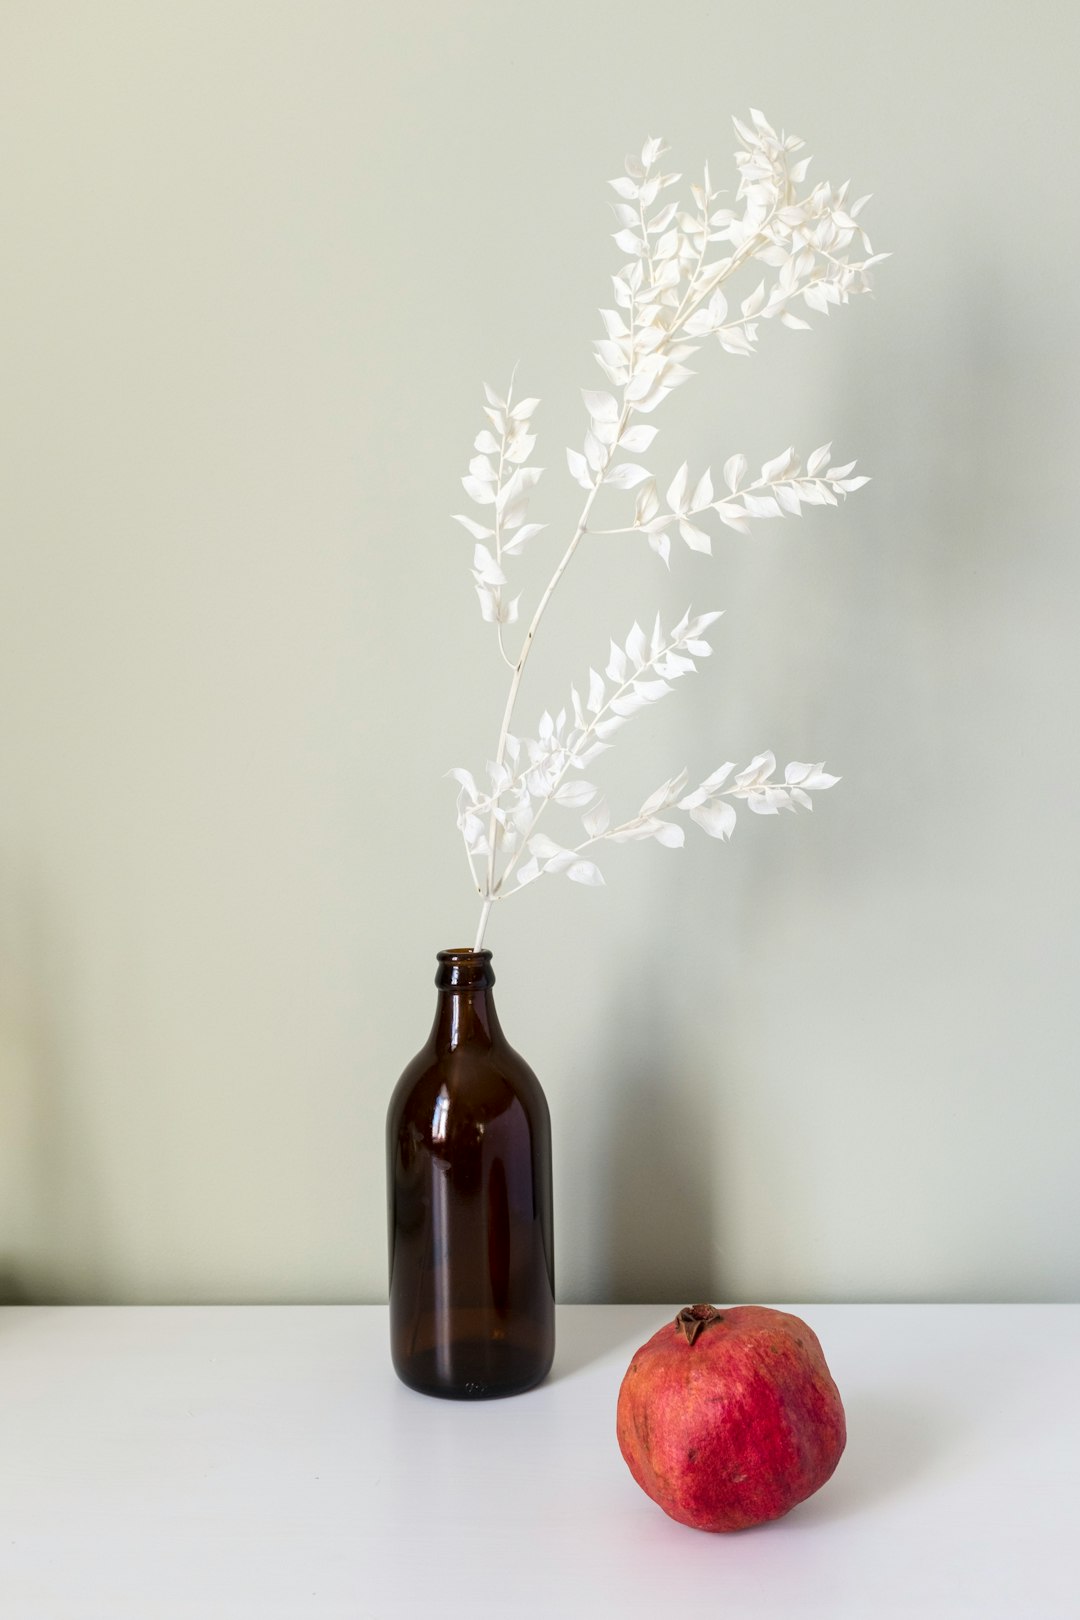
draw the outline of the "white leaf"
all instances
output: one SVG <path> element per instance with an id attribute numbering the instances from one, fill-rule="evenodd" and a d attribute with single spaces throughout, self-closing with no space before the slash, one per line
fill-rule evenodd
<path id="1" fill-rule="evenodd" d="M 742 480 L 745 476 L 747 471 L 747 463 L 744 455 L 738 453 L 728 458 L 723 469 L 723 475 L 728 488 L 732 493 L 736 493 Z"/>
<path id="2" fill-rule="evenodd" d="M 622 649 L 612 640 L 610 644 L 610 656 L 605 672 L 611 680 L 621 684 L 625 679 L 627 672 L 627 663 L 626 656 Z"/>
<path id="3" fill-rule="evenodd" d="M 513 406 L 510 411 L 510 416 L 514 421 L 519 422 L 526 420 L 531 416 L 541 401 L 537 398 L 526 398 Z"/>
<path id="4" fill-rule="evenodd" d="M 669 802 L 669 793 L 670 783 L 666 782 L 646 798 L 639 811 L 639 817 L 646 818 L 652 817 L 656 811 L 666 806 Z"/>
<path id="5" fill-rule="evenodd" d="M 647 469 L 637 464 L 626 462 L 610 468 L 604 479 L 605 484 L 620 489 L 630 489 L 645 481 L 650 475 Z"/>
<path id="6" fill-rule="evenodd" d="M 606 392 L 583 389 L 581 393 L 587 410 L 591 418 L 600 422 L 617 421 L 619 416 L 619 407 L 614 397 Z"/>
<path id="7" fill-rule="evenodd" d="M 517 871 L 517 883 L 523 887 L 533 881 L 541 875 L 541 870 L 538 860 L 534 857 L 521 865 Z"/>
<path id="8" fill-rule="evenodd" d="M 614 240 L 622 251 L 638 256 L 642 255 L 646 250 L 645 242 L 633 232 L 626 228 L 614 234 Z"/>
<path id="9" fill-rule="evenodd" d="M 482 505 L 493 504 L 496 498 L 496 490 L 494 486 L 471 475 L 463 476 L 461 482 L 466 491 L 475 502 Z"/>
<path id="10" fill-rule="evenodd" d="M 473 566 L 478 583 L 493 585 L 500 585 L 506 583 L 506 576 L 487 547 L 481 543 L 477 543 L 474 549 Z"/>
<path id="11" fill-rule="evenodd" d="M 467 516 L 459 514 L 454 514 L 452 519 L 464 527 L 474 539 L 486 539 L 492 537 L 495 531 L 490 528 L 484 526 Z"/>
<path id="12" fill-rule="evenodd" d="M 787 784 L 800 784 L 810 775 L 814 768 L 811 764 L 794 761 L 786 765 L 784 775 Z"/>
<path id="13" fill-rule="evenodd" d="M 679 469 L 667 491 L 667 499 L 669 507 L 676 512 L 683 512 L 686 508 L 686 494 L 688 479 L 688 465 L 685 461 Z"/>
<path id="14" fill-rule="evenodd" d="M 807 474 L 811 477 L 816 476 L 826 465 L 829 459 L 831 451 L 831 442 L 815 450 L 808 459 L 807 466 Z"/>
<path id="15" fill-rule="evenodd" d="M 467 846 L 474 855 L 485 856 L 489 853 L 490 848 L 483 824 L 479 817 L 472 815 L 466 815 L 461 824 L 461 830 Z"/>
<path id="16" fill-rule="evenodd" d="M 746 801 L 749 809 L 756 814 L 763 815 L 774 815 L 779 813 L 776 804 L 771 801 L 766 791 L 762 789 L 757 789 L 746 795 Z"/>
<path id="17" fill-rule="evenodd" d="M 714 498 L 714 492 L 711 471 L 707 468 L 695 487 L 690 503 L 690 509 L 696 512 L 711 504 Z"/>
<path id="18" fill-rule="evenodd" d="M 500 508 L 504 509 L 532 491 L 539 482 L 543 469 L 518 466 L 498 496 Z"/>
<path id="19" fill-rule="evenodd" d="M 698 309 L 690 314 L 684 322 L 682 329 L 688 336 L 698 336 L 713 332 L 715 328 L 715 324 L 710 314 L 705 309 Z"/>
<path id="20" fill-rule="evenodd" d="M 765 297 L 765 284 L 762 280 L 751 294 L 741 303 L 741 311 L 743 316 L 747 318 L 756 314 L 762 307 Z"/>
<path id="21" fill-rule="evenodd" d="M 824 284 L 820 282 L 812 282 L 803 287 L 802 294 L 805 304 L 810 308 L 827 315 L 829 311 L 829 302 Z"/>
<path id="22" fill-rule="evenodd" d="M 518 435 L 508 444 L 505 455 L 507 462 L 514 465 L 524 463 L 528 458 L 536 444 L 536 435 L 523 433 Z"/>
<path id="23" fill-rule="evenodd" d="M 587 704 L 589 712 L 595 714 L 603 707 L 605 689 L 603 680 L 595 669 L 590 668 L 589 675 L 589 690 Z"/>
<path id="24" fill-rule="evenodd" d="M 685 833 L 683 828 L 675 823 L 659 821 L 652 833 L 656 841 L 665 847 L 674 848 L 681 848 L 685 842 Z"/>
<path id="25" fill-rule="evenodd" d="M 544 529 L 547 525 L 540 523 L 531 523 L 520 526 L 509 540 L 504 540 L 502 548 L 504 555 L 518 555 L 529 541 Z"/>
<path id="26" fill-rule="evenodd" d="M 646 396 L 654 389 L 655 379 L 655 369 L 645 368 L 639 370 L 626 386 L 625 396 L 628 401 L 636 403 Z"/>
<path id="27" fill-rule="evenodd" d="M 608 454 L 606 448 L 591 430 L 586 431 L 584 446 L 584 451 L 587 463 L 592 471 L 599 472 L 603 467 Z"/>
<path id="28" fill-rule="evenodd" d="M 566 876 L 572 881 L 591 886 L 604 886 L 604 879 L 597 865 L 589 860 L 579 859 L 569 866 L 566 871 Z"/>
<path id="29" fill-rule="evenodd" d="M 536 834 L 529 839 L 528 846 L 531 852 L 541 859 L 548 859 L 555 858 L 561 855 L 572 855 L 573 852 L 554 842 L 551 838 L 544 834 Z"/>
<path id="30" fill-rule="evenodd" d="M 629 453 L 640 453 L 648 449 L 659 431 L 656 427 L 645 424 L 636 424 L 626 428 L 619 440 L 619 446 Z"/>
<path id="31" fill-rule="evenodd" d="M 812 811 L 813 807 L 812 801 L 807 793 L 800 787 L 794 787 L 790 790 L 792 800 L 804 808 Z"/>
<path id="32" fill-rule="evenodd" d="M 663 562 L 670 568 L 670 556 L 671 544 L 669 535 L 665 531 L 649 532 L 647 538 L 649 546 L 658 554 Z"/>
<path id="33" fill-rule="evenodd" d="M 780 318 L 781 324 L 790 329 L 797 330 L 811 330 L 811 324 L 796 316 L 790 312 L 785 310 L 781 313 Z"/>
<path id="34" fill-rule="evenodd" d="M 660 509 L 660 504 L 654 480 L 650 480 L 641 487 L 635 499 L 635 524 L 640 525 L 648 523 L 656 516 Z"/>
<path id="35" fill-rule="evenodd" d="M 728 311 L 727 300 L 721 289 L 717 288 L 710 297 L 708 311 L 713 326 L 718 326 L 723 323 Z"/>
<path id="36" fill-rule="evenodd" d="M 500 443 L 489 430 L 485 429 L 479 433 L 474 441 L 474 446 L 478 451 L 490 454 L 498 454 L 500 449 Z"/>
<path id="37" fill-rule="evenodd" d="M 648 234 L 660 234 L 670 225 L 678 211 L 678 203 L 669 203 L 648 221 L 647 226 Z"/>
<path id="38" fill-rule="evenodd" d="M 824 790 L 836 784 L 841 778 L 826 773 L 820 766 L 816 766 L 808 777 L 804 778 L 799 785 L 806 790 Z"/>
<path id="39" fill-rule="evenodd" d="M 733 806 L 725 802 L 706 803 L 690 810 L 691 819 L 705 831 L 709 836 L 723 840 L 729 838 L 736 823 L 736 814 Z"/>
<path id="40" fill-rule="evenodd" d="M 627 656 L 635 671 L 640 669 L 645 660 L 647 649 L 647 641 L 644 633 L 639 624 L 635 621 L 625 643 Z"/>
<path id="41" fill-rule="evenodd" d="M 599 838 L 605 833 L 610 825 L 610 811 L 607 801 L 602 798 L 586 812 L 581 819 L 584 829 L 590 838 Z"/>
<path id="42" fill-rule="evenodd" d="M 662 679 L 654 680 L 639 680 L 634 683 L 633 692 L 638 698 L 642 699 L 647 703 L 655 702 L 672 690 L 668 682 Z"/>
<path id="43" fill-rule="evenodd" d="M 636 409 L 640 412 L 648 414 L 667 398 L 671 391 L 671 387 L 657 386 L 640 395 L 634 394 L 633 399 Z M 630 397 L 630 388 L 628 387 L 626 396 Z"/>
<path id="44" fill-rule="evenodd" d="M 734 762 L 727 762 L 709 775 L 701 784 L 702 788 L 711 793 L 719 789 L 727 779 L 734 767 Z"/>
<path id="45" fill-rule="evenodd" d="M 690 549 L 702 553 L 711 554 L 711 537 L 705 532 L 684 518 L 679 520 L 679 531 L 681 536 Z"/>
<path id="46" fill-rule="evenodd" d="M 447 774 L 454 778 L 464 788 L 470 799 L 474 802 L 478 799 L 479 795 L 473 775 L 466 768 L 454 767 Z"/>
<path id="47" fill-rule="evenodd" d="M 566 455 L 570 472 L 581 487 L 591 490 L 594 486 L 594 480 L 590 472 L 586 458 L 581 452 L 567 448 Z"/>
<path id="48" fill-rule="evenodd" d="M 738 786 L 743 787 L 763 781 L 772 774 L 776 766 L 775 756 L 770 749 L 755 756 L 747 767 L 736 775 L 735 782 Z"/>
<path id="49" fill-rule="evenodd" d="M 562 783 L 554 795 L 555 802 L 569 808 L 583 808 L 592 802 L 596 795 L 597 790 L 592 784 L 579 779 Z"/>
<path id="50" fill-rule="evenodd" d="M 626 200 L 632 200 L 638 198 L 639 188 L 631 178 L 619 177 L 608 181 L 618 196 Z"/>
<path id="51" fill-rule="evenodd" d="M 742 497 L 746 511 L 752 517 L 777 517 L 782 515 L 782 509 L 776 499 L 771 495 L 764 496 L 753 494 L 747 490 Z"/>
<path id="52" fill-rule="evenodd" d="M 484 383 L 482 388 L 490 406 L 505 410 L 506 405 L 506 401 L 498 396 L 488 384 Z"/>
<path id="53" fill-rule="evenodd" d="M 515 530 L 522 524 L 528 509 L 528 500 L 527 496 L 516 501 L 502 510 L 500 514 L 503 530 Z"/>
<path id="54" fill-rule="evenodd" d="M 614 716 L 624 720 L 634 716 L 647 706 L 648 699 L 643 698 L 632 690 L 610 699 L 609 708 Z M 609 723 L 604 721 L 597 723 L 597 731 L 600 736 L 605 735 L 603 727 Z"/>
<path id="55" fill-rule="evenodd" d="M 645 169 L 650 168 L 660 154 L 663 147 L 663 138 L 655 137 L 647 140 L 643 147 L 641 155 L 641 162 Z"/>
<path id="56" fill-rule="evenodd" d="M 794 447 L 790 447 L 780 455 L 765 462 L 761 469 L 761 478 L 766 483 L 771 483 L 786 476 L 791 472 L 795 457 Z"/>
<path id="57" fill-rule="evenodd" d="M 617 339 L 629 335 L 629 329 L 616 310 L 601 309 L 599 312 L 609 339 Z"/>

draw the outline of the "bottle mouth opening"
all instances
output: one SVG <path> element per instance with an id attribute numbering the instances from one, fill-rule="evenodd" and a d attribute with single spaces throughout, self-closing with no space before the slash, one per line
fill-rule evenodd
<path id="1" fill-rule="evenodd" d="M 488 988 L 494 984 L 495 976 L 490 964 L 492 953 L 487 949 L 476 950 L 466 947 L 457 947 L 437 952 L 438 965 L 435 982 L 438 989 L 450 989 L 476 990 Z"/>

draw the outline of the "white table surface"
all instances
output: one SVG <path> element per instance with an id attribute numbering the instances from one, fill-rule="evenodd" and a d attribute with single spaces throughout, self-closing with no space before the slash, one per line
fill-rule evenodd
<path id="1" fill-rule="evenodd" d="M 577 1620 L 712 1616 L 886 1620 L 894 1616 L 1078 1620 L 1080 1604 L 1080 1306 L 790 1306 L 816 1329 L 848 1410 L 849 1445 L 832 1482 L 782 1521 L 733 1536 L 706 1535 L 674 1524 L 632 1482 L 613 1436 L 617 1387 L 632 1353 L 678 1306 L 560 1307 L 558 1356 L 550 1380 L 526 1397 L 472 1405 L 426 1399 L 400 1386 L 389 1367 L 385 1307 L 8 1308 L 0 1311 L 0 1614 L 7 1620 L 394 1620 Z"/>

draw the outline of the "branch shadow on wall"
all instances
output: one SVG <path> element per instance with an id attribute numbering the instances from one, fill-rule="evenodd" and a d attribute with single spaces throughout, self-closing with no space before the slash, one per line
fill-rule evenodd
<path id="1" fill-rule="evenodd" d="M 6 1229 L 0 1229 L 0 1305 L 19 1305 L 91 1302 L 103 1298 L 103 1232 L 102 1203 L 67 1045 L 76 1009 L 70 962 L 47 919 L 45 898 L 26 881 L 9 886 L 0 938 L 0 1035 L 4 1055 L 0 1073 L 0 1113 L 6 1140 L 0 1153 L 6 1161 Z"/>
<path id="2" fill-rule="evenodd" d="M 717 1231 L 717 1168 L 714 1148 L 724 1087 L 701 1075 L 699 1059 L 681 1033 L 690 1010 L 681 1002 L 678 960 L 657 960 L 651 952 L 644 966 L 635 957 L 630 979 L 612 996 L 599 1023 L 604 1032 L 605 1094 L 613 1100 L 602 1139 L 607 1150 L 594 1167 L 602 1185 L 598 1203 L 602 1228 L 596 1258 L 605 1300 L 625 1303 L 692 1303 L 707 1297 L 723 1298 L 724 1288 Z M 654 884 L 648 902 L 649 934 L 654 940 L 679 939 L 679 887 L 666 882 Z"/>

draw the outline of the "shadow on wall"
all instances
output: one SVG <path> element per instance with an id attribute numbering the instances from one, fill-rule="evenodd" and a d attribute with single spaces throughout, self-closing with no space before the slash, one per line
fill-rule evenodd
<path id="1" fill-rule="evenodd" d="M 47 924 L 45 900 L 25 876 L 6 883 L 0 929 L 0 1304 L 85 1303 L 104 1298 L 102 1206 L 73 1073 L 64 1047 L 78 1013 L 64 954 Z"/>
<path id="2" fill-rule="evenodd" d="M 850 778 L 851 810 L 815 818 L 813 846 L 760 835 L 782 829 L 754 829 L 727 890 L 728 922 L 745 944 L 741 962 L 717 962 L 717 1007 L 710 1006 L 710 1073 L 701 1074 L 700 1044 L 682 1039 L 703 1011 L 679 1005 L 679 965 L 623 983 L 598 1021 L 605 1042 L 593 1057 L 613 1104 L 593 1166 L 603 1238 L 597 1245 L 598 1298 L 625 1302 L 725 1297 L 731 1279 L 724 1276 L 723 1113 L 755 1001 L 742 1008 L 738 977 L 759 994 L 772 928 L 800 890 L 850 912 L 847 927 L 867 939 L 863 982 L 903 1032 L 905 999 L 912 995 L 946 1021 L 957 1015 L 936 989 L 937 959 L 922 952 L 905 896 L 927 896 L 945 917 L 980 883 L 1003 828 L 990 809 L 971 822 L 967 786 L 985 764 L 997 718 L 985 695 L 1002 696 L 1022 672 L 1009 669 L 1005 633 L 1019 587 L 1043 591 L 1059 565 L 1054 536 L 1025 536 L 1015 466 L 1037 464 L 1037 444 L 1052 441 L 1053 396 L 1037 404 L 1046 357 L 1027 352 L 1018 325 L 1002 326 L 1005 289 L 994 285 L 989 251 L 976 278 L 958 264 L 936 324 L 927 318 L 914 330 L 900 318 L 879 340 L 883 362 L 868 374 L 853 347 L 819 413 L 877 482 L 841 511 L 841 534 L 766 528 L 744 593 L 768 609 L 771 629 L 807 611 L 821 656 L 820 677 L 804 685 L 792 660 L 781 657 L 754 673 L 754 706 L 809 737 L 836 736 L 826 752 Z M 681 906 L 701 907 L 687 880 L 651 885 L 647 936 L 675 942 L 682 934 Z M 680 696 L 691 733 L 715 735 L 708 682 Z M 940 1084 L 961 1111 L 973 1105 L 948 1065 L 957 1030 L 943 1026 Z M 873 945 L 880 933 L 900 927 L 899 976 L 887 984 Z M 815 1232 L 802 1228 L 781 1258 L 796 1268 L 815 1247 Z M 985 939 L 965 940 L 969 973 L 979 974 Z M 875 1028 L 866 1023 L 866 1072 L 875 1072 Z M 830 546 L 840 555 L 822 571 L 809 548 Z M 867 1139 L 867 1155 L 889 1149 Z M 632 974 L 641 952 L 625 954 Z"/>
<path id="3" fill-rule="evenodd" d="M 703 1082 L 681 1033 L 687 1010 L 680 1004 L 678 962 L 649 960 L 619 984 L 596 1025 L 604 1033 L 597 1066 L 604 1070 L 603 1093 L 614 1100 L 602 1137 L 607 1153 L 594 1159 L 601 1238 L 597 1245 L 596 1272 L 603 1282 L 598 1297 L 615 1302 L 697 1301 L 706 1292 L 722 1298 L 724 1291 L 718 1256 L 715 1143 L 719 1126 L 715 1114 L 703 1118 L 703 1097 L 723 1097 L 722 1085 Z M 680 894 L 661 876 L 648 884 L 645 900 L 651 938 L 678 940 Z"/>

